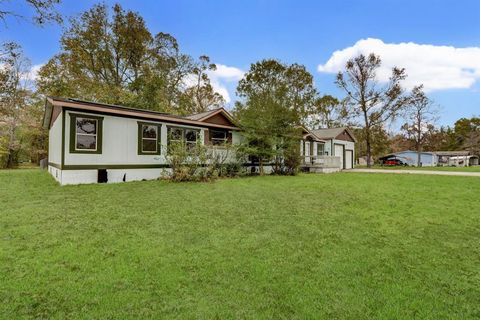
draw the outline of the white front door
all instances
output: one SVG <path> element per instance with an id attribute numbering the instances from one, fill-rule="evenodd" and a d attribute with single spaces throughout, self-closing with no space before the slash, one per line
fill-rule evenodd
<path id="1" fill-rule="evenodd" d="M 353 150 L 345 150 L 345 169 L 352 169 L 353 161 Z"/>
<path id="2" fill-rule="evenodd" d="M 342 145 L 335 144 L 334 149 L 334 156 L 336 157 L 340 157 L 340 169 L 344 169 L 344 146 Z"/>
<path id="3" fill-rule="evenodd" d="M 305 162 L 308 163 L 310 162 L 310 142 L 307 142 L 306 140 L 305 145 Z"/>

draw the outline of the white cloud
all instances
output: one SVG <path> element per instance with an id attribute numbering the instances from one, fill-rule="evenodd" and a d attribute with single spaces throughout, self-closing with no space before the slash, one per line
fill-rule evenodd
<path id="1" fill-rule="evenodd" d="M 38 73 L 40 70 L 44 65 L 45 64 L 35 64 L 37 65 L 33 65 L 30 71 L 30 76 L 32 80 L 36 80 L 38 76 Z"/>
<path id="2" fill-rule="evenodd" d="M 239 69 L 239 68 L 228 66 L 221 64 L 216 64 L 216 70 L 213 71 L 209 71 L 209 75 L 213 77 L 216 77 L 224 79 L 227 81 L 238 81 L 243 78 L 245 72 Z"/>
<path id="3" fill-rule="evenodd" d="M 30 67 L 30 69 L 26 70 L 25 71 L 21 73 L 21 79 L 23 83 L 24 86 L 30 89 L 34 89 L 36 80 L 37 80 L 38 74 L 39 71 L 44 64 L 38 64 Z"/>
<path id="4" fill-rule="evenodd" d="M 245 72 L 235 67 L 232 67 L 221 64 L 216 64 L 217 69 L 213 71 L 206 71 L 210 79 L 210 82 L 215 92 L 216 92 L 223 96 L 227 104 L 231 102 L 231 97 L 227 85 L 237 82 L 244 77 Z M 184 78 L 183 83 L 186 87 L 188 87 L 196 85 L 197 78 L 192 74 Z"/>
<path id="5" fill-rule="evenodd" d="M 233 83 L 237 82 L 243 78 L 245 72 L 238 68 L 224 65 L 222 64 L 216 64 L 217 68 L 213 71 L 209 71 L 208 74 L 211 81 L 211 84 L 214 90 L 223 96 L 226 102 L 229 103 L 231 102 L 231 98 L 229 92 L 227 88 L 227 83 Z"/>
<path id="6" fill-rule="evenodd" d="M 380 81 L 387 81 L 391 73 L 391 68 L 395 66 L 405 68 L 408 76 L 403 85 L 409 89 L 418 84 L 423 84 L 426 91 L 453 89 L 464 89 L 471 88 L 480 77 L 480 47 L 457 48 L 452 46 L 440 46 L 411 43 L 386 43 L 378 39 L 369 38 L 360 40 L 352 46 L 334 52 L 327 62 L 318 66 L 318 71 L 325 73 L 336 73 L 344 69 L 347 60 L 360 54 L 368 55 L 373 52 L 381 57 L 382 65 L 377 74 Z"/>
<path id="7" fill-rule="evenodd" d="M 226 103 L 230 103 L 231 102 L 231 98 L 227 88 L 226 87 L 226 86 L 219 81 L 217 80 L 211 79 L 211 84 L 214 91 L 220 94 L 224 98 Z"/>

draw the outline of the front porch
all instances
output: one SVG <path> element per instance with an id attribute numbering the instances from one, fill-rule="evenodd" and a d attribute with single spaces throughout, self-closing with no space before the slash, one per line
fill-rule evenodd
<path id="1" fill-rule="evenodd" d="M 315 155 L 311 155 L 302 157 L 301 170 L 305 172 L 322 173 L 326 173 L 339 172 L 341 169 L 341 158 L 337 156 Z"/>

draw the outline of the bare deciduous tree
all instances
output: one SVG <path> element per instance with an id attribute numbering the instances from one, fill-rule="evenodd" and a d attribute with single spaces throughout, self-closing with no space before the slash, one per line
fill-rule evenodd
<path id="1" fill-rule="evenodd" d="M 24 0 L 23 2 L 32 9 L 33 9 L 35 13 L 32 17 L 33 22 L 38 25 L 43 25 L 50 22 L 62 23 L 62 18 L 60 14 L 56 11 L 56 7 L 62 0 Z M 0 20 L 2 20 L 5 26 L 7 17 L 15 17 L 21 19 L 27 19 L 24 15 L 19 13 L 15 10 L 10 10 L 6 4 L 9 1 L 0 0 Z M 17 6 L 21 1 L 15 1 Z"/>
<path id="2" fill-rule="evenodd" d="M 413 140 L 417 153 L 417 166 L 421 166 L 421 153 L 425 139 L 430 133 L 434 131 L 434 124 L 438 119 L 438 109 L 434 104 L 432 100 L 427 96 L 423 90 L 423 85 L 420 85 L 413 88 L 411 95 L 409 99 L 408 108 L 406 111 L 405 116 L 407 122 L 402 126 L 402 130 L 406 133 L 408 139 Z"/>
<path id="3" fill-rule="evenodd" d="M 388 81 L 385 85 L 381 85 L 377 77 L 377 71 L 381 65 L 381 60 L 379 56 L 372 53 L 367 56 L 362 54 L 349 60 L 346 64 L 345 70 L 337 74 L 336 84 L 345 91 L 347 112 L 354 117 L 360 118 L 364 125 L 364 136 L 366 145 L 367 159 L 367 166 L 370 167 L 372 137 L 371 136 L 371 129 L 382 125 L 395 118 L 405 107 L 408 103 L 408 98 L 404 95 L 404 91 L 399 83 L 406 78 L 405 70 L 400 68 L 394 67 L 391 75 Z"/>

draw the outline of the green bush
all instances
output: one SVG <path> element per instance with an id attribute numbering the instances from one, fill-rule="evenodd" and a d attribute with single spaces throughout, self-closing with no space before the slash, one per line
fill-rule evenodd
<path id="1" fill-rule="evenodd" d="M 300 166 L 302 157 L 300 155 L 298 144 L 298 139 L 291 138 L 289 139 L 282 139 L 282 142 L 278 144 L 278 150 L 277 154 L 274 159 L 274 164 L 272 170 L 272 174 L 285 175 L 296 175 L 299 171 Z"/>
<path id="2" fill-rule="evenodd" d="M 175 182 L 192 181 L 198 181 L 202 182 L 213 181 L 220 177 L 234 177 L 240 175 L 243 167 L 236 155 L 234 146 L 227 145 L 220 148 L 208 147 L 199 143 L 193 145 L 187 145 L 181 141 L 176 143 L 171 143 L 168 147 L 166 159 L 168 164 L 172 170 L 170 174 L 165 177 Z"/>

